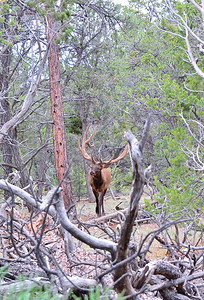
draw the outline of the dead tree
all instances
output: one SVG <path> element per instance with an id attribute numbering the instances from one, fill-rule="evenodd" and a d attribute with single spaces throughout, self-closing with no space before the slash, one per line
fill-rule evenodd
<path id="1" fill-rule="evenodd" d="M 129 209 L 127 214 L 126 219 L 122 226 L 121 231 L 120 239 L 117 246 L 117 253 L 115 263 L 117 264 L 127 259 L 128 257 L 128 246 L 130 241 L 132 230 L 138 211 L 140 198 L 141 198 L 145 181 L 143 161 L 142 158 L 142 153 L 148 134 L 150 127 L 151 122 L 149 117 L 146 122 L 143 133 L 140 143 L 130 131 L 125 133 L 125 137 L 129 143 L 130 149 L 130 154 L 132 165 L 133 178 Z M 134 290 L 132 286 L 130 273 L 129 272 L 129 263 L 127 262 L 121 266 L 116 269 L 114 276 L 115 286 L 117 291 L 121 293 L 124 289 L 127 296 L 128 295 L 134 294 Z"/>

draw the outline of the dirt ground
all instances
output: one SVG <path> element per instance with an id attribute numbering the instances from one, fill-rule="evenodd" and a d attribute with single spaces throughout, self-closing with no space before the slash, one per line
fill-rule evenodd
<path id="1" fill-rule="evenodd" d="M 97 265 L 104 265 L 104 256 L 91 248 L 75 239 L 73 239 L 75 248 L 73 253 L 70 253 L 69 260 L 65 253 L 64 248 L 64 243 L 58 229 L 49 230 L 53 224 L 52 218 L 48 217 L 46 223 L 46 229 L 43 235 L 43 244 L 56 259 L 65 273 L 70 276 L 75 275 L 88 278 L 95 278 L 98 273 L 95 262 L 97 261 Z M 97 218 L 95 211 L 95 203 L 89 203 L 86 199 L 82 199 L 76 203 L 77 217 L 80 222 L 82 222 L 80 229 L 88 231 L 91 235 L 102 238 L 109 238 L 105 232 L 104 234 L 104 227 L 96 226 L 98 227 L 83 227 L 83 223 L 93 223 Z M 38 266 L 33 254 L 25 260 L 23 264 L 14 259 L 16 256 L 15 250 L 9 252 L 10 271 L 15 275 L 21 274 L 37 276 L 35 275 L 37 274 L 41 276 L 46 275 Z M 129 203 L 129 196 L 124 196 L 122 195 L 113 199 L 109 193 L 105 198 L 104 204 L 106 215 L 116 212 L 116 207 L 122 210 L 128 207 Z M 135 233 L 135 242 L 139 244 L 141 237 L 145 237 L 150 232 L 158 228 L 155 222 L 143 222 L 135 225 L 134 231 Z M 167 258 L 168 252 L 159 241 L 154 240 L 146 257 L 150 260 L 154 260 Z M 32 225 L 34 230 L 40 230 L 42 223 L 42 218 L 36 217 Z M 107 226 L 116 231 L 119 224 L 117 218 L 108 222 Z M 150 300 L 157 299 L 153 294 L 150 295 L 142 294 L 138 299 Z M 9 239 L 4 239 L 2 245 L 6 246 L 8 250 L 12 250 L 12 245 Z M 107 285 L 112 283 L 111 274 L 106 277 Z M 170 228 L 169 231 L 173 239 L 175 234 L 175 228 Z M 143 207 L 145 195 L 141 199 L 140 205 Z M 0 228 L 0 235 L 4 236 L 3 228 Z M 140 210 L 141 218 L 145 211 Z M 0 258 L 3 258 L 3 252 L 0 251 Z M 21 212 L 18 212 L 19 216 L 23 216 Z M 28 223 L 27 229 L 31 231 Z M 181 229 L 181 235 L 183 234 Z"/>
<path id="2" fill-rule="evenodd" d="M 90 222 L 98 219 L 95 213 L 95 203 L 89 203 L 86 198 L 76 203 L 76 207 L 79 220 L 83 222 Z M 113 199 L 109 194 L 104 198 L 104 202 L 105 214 L 108 215 L 117 212 L 116 208 L 117 206 L 121 210 L 128 208 L 129 204 L 129 196 L 123 196 L 125 195 L 118 196 Z M 144 236 L 159 227 L 156 224 L 147 222 L 143 222 L 145 223 L 141 223 L 135 227 L 135 235 L 138 240 L 140 239 L 141 235 Z M 155 240 L 152 245 L 150 251 L 147 256 L 150 259 L 159 259 L 163 258 L 166 254 L 167 250 L 163 248 L 159 242 Z M 114 230 L 117 226 L 117 220 L 113 220 L 113 221 L 108 223 Z M 149 197 L 144 194 L 140 202 L 140 207 L 144 207 L 144 199 Z M 143 218 L 144 213 L 142 209 L 139 213 L 139 218 Z M 174 232 L 174 229 L 171 230 Z"/>

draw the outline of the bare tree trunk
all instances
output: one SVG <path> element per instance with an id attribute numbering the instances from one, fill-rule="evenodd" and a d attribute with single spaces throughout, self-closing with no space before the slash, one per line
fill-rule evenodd
<path id="1" fill-rule="evenodd" d="M 11 119 L 11 115 L 10 106 L 8 95 L 9 81 L 9 76 L 11 60 L 11 47 L 7 46 L 5 50 L 1 56 L 1 60 L 0 83 L 0 94 L 1 92 L 0 103 L 1 110 L 0 117 L 0 128 Z M 14 165 L 13 164 L 13 155 L 14 149 L 15 147 L 13 146 L 14 130 L 12 127 L 7 133 L 3 142 L 1 146 L 1 149 L 3 157 L 3 163 L 2 165 L 4 172 L 3 176 L 6 178 L 12 173 Z M 7 15 L 5 22 L 0 26 L 5 28 L 6 29 L 7 29 L 9 21 L 8 16 Z M 5 192 L 4 195 L 6 199 L 9 197 L 7 192 Z"/>
<path id="2" fill-rule="evenodd" d="M 53 37 L 54 29 L 51 18 L 48 14 L 47 21 L 47 38 L 48 42 L 52 41 L 51 42 L 49 57 L 48 59 L 49 63 L 50 89 L 51 107 L 53 123 L 53 137 L 55 160 L 57 180 L 58 185 L 63 180 L 62 184 L 63 190 L 63 197 L 66 209 L 72 205 L 73 201 L 71 185 L 69 171 L 69 165 L 67 156 L 67 152 L 65 131 L 63 110 L 61 92 L 60 66 L 59 57 L 59 50 L 57 45 Z"/>
<path id="3" fill-rule="evenodd" d="M 40 198 L 42 198 L 42 196 L 43 186 L 46 180 L 46 170 L 47 152 L 47 146 L 45 146 L 42 151 L 41 156 L 39 169 L 38 176 L 39 183 L 38 186 L 37 196 Z M 49 122 L 46 126 L 46 130 L 44 140 L 44 144 L 48 144 L 50 134 L 51 126 Z"/>
<path id="4" fill-rule="evenodd" d="M 6 178 L 13 172 L 13 169 L 15 169 L 19 172 L 20 178 L 21 187 L 25 187 L 28 183 L 23 166 L 17 142 L 17 129 L 12 127 L 8 131 L 6 137 L 3 141 L 1 149 L 3 156 L 3 167 Z M 2 71 L 0 74 L 0 89 L 2 96 L 0 100 L 1 103 L 2 113 L 0 113 L 0 127 L 11 120 L 12 118 L 8 96 L 9 80 L 9 76 L 11 57 L 11 49 L 9 46 L 1 57 Z M 5 196 L 7 198 L 6 193 Z"/>
<path id="5" fill-rule="evenodd" d="M 29 183 L 29 177 L 24 167 L 24 162 L 23 162 L 19 147 L 17 140 L 17 136 L 18 132 L 16 127 L 13 132 L 13 144 L 12 148 L 13 156 L 15 164 L 15 167 L 18 172 L 19 172 L 20 178 L 20 183 L 22 187 L 26 187 Z M 27 190 L 28 192 L 32 192 L 32 189 L 28 188 Z"/>
<path id="6" fill-rule="evenodd" d="M 8 177 L 11 173 L 12 175 L 9 179 L 13 180 L 13 174 L 14 169 L 17 170 L 18 174 L 14 180 L 18 180 L 15 183 L 19 180 L 22 187 L 28 186 L 29 179 L 24 167 L 20 152 L 19 146 L 17 142 L 17 125 L 19 121 L 25 114 L 29 108 L 35 95 L 42 71 L 46 60 L 48 55 L 48 48 L 47 50 L 37 77 L 36 81 L 33 81 L 28 92 L 27 96 L 26 96 L 20 112 L 13 116 L 10 109 L 9 96 L 8 92 L 9 90 L 9 83 L 11 80 L 10 70 L 11 60 L 11 56 L 12 50 L 10 46 L 5 46 L 0 58 L 1 62 L 0 81 L 0 139 L 1 149 L 3 157 L 3 161 L 2 166 L 4 170 L 4 177 Z M 8 28 L 9 20 L 9 13 L 5 18 L 5 22 L 0 25 L 2 32 L 6 32 Z M 7 35 L 4 36 L 7 38 Z"/>
<path id="7" fill-rule="evenodd" d="M 130 199 L 130 204 L 126 219 L 121 229 L 121 233 L 119 241 L 117 247 L 117 251 L 115 263 L 119 263 L 128 258 L 128 246 L 130 241 L 133 225 L 138 212 L 139 204 L 140 199 L 142 195 L 145 181 L 143 164 L 142 159 L 142 152 L 148 133 L 150 126 L 150 119 L 149 117 L 146 123 L 140 143 L 131 132 L 126 132 L 125 136 L 130 146 L 130 151 L 132 163 L 133 178 L 131 194 Z M 125 289 L 125 295 L 131 295 L 135 292 L 131 282 L 131 275 L 129 271 L 129 263 L 125 263 L 116 269 L 114 275 L 115 287 L 117 291 L 121 293 Z"/>
<path id="8" fill-rule="evenodd" d="M 10 104 L 9 106 L 8 95 L 8 88 L 9 74 L 11 58 L 11 51 L 10 47 L 6 47 L 8 48 L 5 50 L 3 55 L 1 55 L 1 67 L 2 65 L 0 76 L 0 91 L 1 95 L 0 102 L 1 107 L 0 120 L 0 127 L 2 127 L 7 121 L 11 119 Z M 12 130 L 9 130 L 7 137 L 5 138 L 1 147 L 1 149 L 3 157 L 3 164 L 2 164 L 4 172 L 4 177 L 6 178 L 12 171 Z M 7 199 L 7 194 L 5 191 L 5 196 Z"/>

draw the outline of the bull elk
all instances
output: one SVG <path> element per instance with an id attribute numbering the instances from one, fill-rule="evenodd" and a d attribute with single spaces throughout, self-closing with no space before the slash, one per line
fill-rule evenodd
<path id="1" fill-rule="evenodd" d="M 124 158 L 128 151 L 128 142 L 126 145 L 124 150 L 121 154 L 121 155 L 114 159 L 114 155 L 107 161 L 103 161 L 101 156 L 99 160 L 100 161 L 95 161 L 92 154 L 92 152 L 90 156 L 87 152 L 85 147 L 87 144 L 90 148 L 93 145 L 90 145 L 90 141 L 93 136 L 96 132 L 97 126 L 95 128 L 93 132 L 90 136 L 91 137 L 87 138 L 87 133 L 89 129 L 90 125 L 91 124 L 89 124 L 84 134 L 82 141 L 82 147 L 80 144 L 80 138 L 78 138 L 78 146 L 80 150 L 82 153 L 82 155 L 87 161 L 91 161 L 90 169 L 88 175 L 88 181 L 92 188 L 96 201 L 96 213 L 99 217 L 100 216 L 105 213 L 104 211 L 104 207 L 103 200 L 108 187 L 111 181 L 111 172 L 109 166 L 114 163 L 115 163 Z"/>

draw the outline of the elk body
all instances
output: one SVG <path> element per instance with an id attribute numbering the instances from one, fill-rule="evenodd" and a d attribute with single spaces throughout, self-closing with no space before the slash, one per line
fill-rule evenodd
<path id="1" fill-rule="evenodd" d="M 128 142 L 126 145 L 124 150 L 119 157 L 118 157 L 114 159 L 114 155 L 111 157 L 109 161 L 103 161 L 101 157 L 100 157 L 99 161 L 95 161 L 91 152 L 91 155 L 89 155 L 86 150 L 85 147 L 87 144 L 90 148 L 91 147 L 90 142 L 91 139 L 95 133 L 97 128 L 97 125 L 95 128 L 93 132 L 89 138 L 86 137 L 90 126 L 90 124 L 89 124 L 84 134 L 82 141 L 82 147 L 80 144 L 80 139 L 78 139 L 78 145 L 83 157 L 87 160 L 92 162 L 91 163 L 90 170 L 89 169 L 88 178 L 89 184 L 91 185 L 96 201 L 96 213 L 99 217 L 100 216 L 105 213 L 103 200 L 106 193 L 108 187 L 111 181 L 111 172 L 109 166 L 114 163 L 115 163 L 124 158 L 128 151 Z"/>

